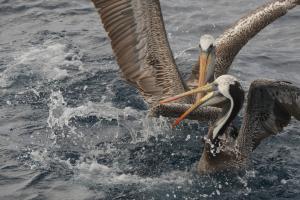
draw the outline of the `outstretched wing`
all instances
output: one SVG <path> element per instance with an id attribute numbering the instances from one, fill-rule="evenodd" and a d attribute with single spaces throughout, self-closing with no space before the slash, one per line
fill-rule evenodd
<path id="1" fill-rule="evenodd" d="M 239 20 L 231 27 L 224 32 L 221 36 L 217 38 L 216 45 L 216 57 L 215 76 L 217 77 L 227 73 L 235 57 L 238 53 L 248 42 L 251 39 L 264 28 L 271 23 L 280 17 L 284 15 L 291 9 L 300 4 L 300 0 L 274 0 L 269 2 L 253 11 Z M 194 82 L 195 79 L 198 79 L 199 69 L 199 61 L 193 66 L 193 70 L 188 82 Z"/>
<path id="2" fill-rule="evenodd" d="M 284 15 L 291 9 L 300 4 L 300 0 L 274 0 L 260 7 L 254 11 L 242 18 L 230 28 L 223 33 L 216 41 L 216 57 L 217 55 L 215 72 L 217 77 L 227 73 L 235 57 L 244 45 L 259 32 L 268 25 L 280 17 Z"/>
<path id="3" fill-rule="evenodd" d="M 100 15 L 105 29 L 108 33 L 111 40 L 111 45 L 115 54 L 118 63 L 125 79 L 139 89 L 144 98 L 150 105 L 154 105 L 161 99 L 181 93 L 185 91 L 185 87 L 174 60 L 168 41 L 166 34 L 162 15 L 159 0 L 92 0 Z"/>
<path id="4" fill-rule="evenodd" d="M 271 135 L 274 135 L 282 131 L 284 127 L 288 125 L 292 116 L 299 120 L 300 120 L 300 88 L 297 87 L 290 83 L 282 81 L 277 81 L 257 80 L 252 83 L 249 90 L 248 97 L 248 103 L 245 112 L 244 120 L 237 141 L 238 146 L 244 148 L 242 151 L 251 151 L 255 149 L 263 139 Z"/>

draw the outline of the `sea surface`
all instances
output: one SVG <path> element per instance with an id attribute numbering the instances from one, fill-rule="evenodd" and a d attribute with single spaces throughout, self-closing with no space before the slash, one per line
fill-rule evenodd
<path id="1" fill-rule="evenodd" d="M 180 199 L 229 199 L 300 199 L 300 124 L 294 120 L 281 134 L 266 139 L 252 155 L 252 163 L 247 170 L 208 176 L 198 176 L 195 171 L 195 164 L 200 157 L 203 145 L 201 139 L 206 133 L 208 125 L 186 120 L 178 129 L 170 129 L 171 120 L 164 118 L 153 119 L 147 116 L 147 106 L 137 91 L 122 80 L 107 37 L 96 12 L 89 0 L 0 0 L 0 200 L 78 200 L 153 199 L 157 200 Z M 265 2 L 258 0 L 161 0 L 162 8 L 170 43 L 178 65 L 184 77 L 187 77 L 198 55 L 198 42 L 201 35 L 209 33 L 216 37 L 243 15 Z M 240 52 L 232 66 L 230 73 L 238 77 L 247 90 L 252 80 L 264 78 L 286 80 L 291 81 L 300 86 L 300 5 L 261 32 Z"/>

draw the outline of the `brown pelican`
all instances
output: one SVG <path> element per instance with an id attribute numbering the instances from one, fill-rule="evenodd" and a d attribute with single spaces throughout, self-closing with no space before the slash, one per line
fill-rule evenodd
<path id="1" fill-rule="evenodd" d="M 92 0 L 101 17 L 105 29 L 108 33 L 115 56 L 125 79 L 139 90 L 150 107 L 152 115 L 161 115 L 169 117 L 173 117 L 185 111 L 189 106 L 188 104 L 194 102 L 194 97 L 189 97 L 178 100 L 176 104 L 158 106 L 158 102 L 163 99 L 186 91 L 189 89 L 187 85 L 183 80 L 176 66 L 167 38 L 160 6 L 159 0 Z M 199 63 L 193 71 L 188 83 L 193 88 L 196 86 L 203 86 L 207 81 L 211 81 L 215 78 L 227 72 L 235 56 L 246 43 L 262 29 L 278 18 L 286 14 L 291 9 L 300 4 L 300 0 L 273 0 L 242 18 L 230 28 L 215 41 L 211 36 L 207 35 L 200 38 L 200 50 L 201 48 Z M 220 110 L 216 108 L 206 107 L 195 111 L 188 116 L 191 119 L 204 120 L 215 119 Z"/>
<path id="2" fill-rule="evenodd" d="M 197 169 L 199 173 L 207 173 L 231 169 L 239 169 L 247 164 L 249 155 L 265 137 L 279 133 L 289 122 L 292 116 L 300 121 L 300 88 L 296 87 L 291 83 L 282 81 L 260 80 L 254 81 L 251 85 L 248 94 L 248 99 L 241 128 L 237 134 L 229 131 L 228 127 L 234 118 L 236 117 L 243 105 L 244 99 L 244 92 L 238 80 L 234 77 L 230 75 L 222 75 L 212 82 L 204 86 L 165 100 L 161 103 L 166 103 L 175 99 L 201 92 L 207 94 L 203 98 L 198 100 L 194 106 L 183 115 L 185 116 L 193 109 L 199 106 L 213 106 L 222 105 L 222 112 L 210 128 L 206 139 L 203 153 L 198 165 Z"/>

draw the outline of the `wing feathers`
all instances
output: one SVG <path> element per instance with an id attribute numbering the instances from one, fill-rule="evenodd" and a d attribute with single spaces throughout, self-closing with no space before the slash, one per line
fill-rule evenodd
<path id="1" fill-rule="evenodd" d="M 300 0 L 274 0 L 269 2 L 253 11 L 239 20 L 222 34 L 222 35 L 217 38 L 216 45 L 216 57 L 215 76 L 217 77 L 227 73 L 235 57 L 239 52 L 248 42 L 250 40 L 265 27 L 280 17 L 284 15 L 291 9 L 300 4 Z M 187 83 L 192 86 L 198 78 L 199 70 L 199 62 L 197 61 L 193 68 L 192 73 Z"/>
<path id="2" fill-rule="evenodd" d="M 297 87 L 287 82 L 279 81 L 257 80 L 251 84 L 248 95 L 248 102 L 245 113 L 243 124 L 239 135 L 237 140 L 240 147 L 250 147 L 245 149 L 251 151 L 256 148 L 263 139 L 271 135 L 274 135 L 282 131 L 284 127 L 288 125 L 292 116 L 299 120 L 300 120 L 300 89 Z"/>
<path id="3" fill-rule="evenodd" d="M 260 7 L 246 16 L 242 18 L 235 24 L 227 30 L 217 39 L 216 44 L 217 48 L 216 53 L 217 57 L 216 64 L 216 77 L 226 73 L 231 65 L 235 57 L 242 47 L 247 44 L 247 42 L 268 25 L 280 17 L 284 15 L 291 9 L 300 4 L 300 0 L 274 0 Z"/>
<path id="4" fill-rule="evenodd" d="M 118 63 L 125 79 L 139 89 L 147 102 L 151 105 L 156 104 L 160 99 L 183 92 L 184 92 L 184 84 L 181 78 L 173 58 L 166 35 L 159 2 L 158 0 L 92 0 L 100 15 L 106 31 L 111 40 L 111 44 Z"/>

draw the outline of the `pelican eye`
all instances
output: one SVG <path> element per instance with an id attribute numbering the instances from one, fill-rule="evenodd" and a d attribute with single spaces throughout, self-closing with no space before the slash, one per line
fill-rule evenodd
<path id="1" fill-rule="evenodd" d="M 211 52 L 213 50 L 214 46 L 215 45 L 211 44 L 208 49 L 208 52 Z"/>

